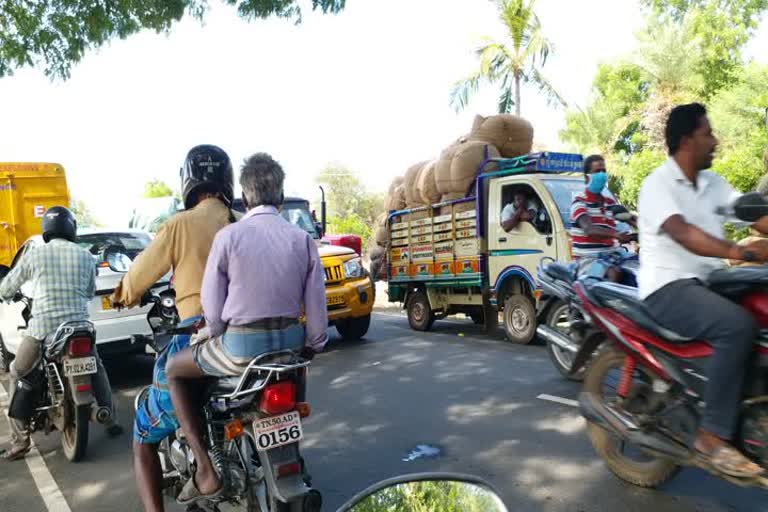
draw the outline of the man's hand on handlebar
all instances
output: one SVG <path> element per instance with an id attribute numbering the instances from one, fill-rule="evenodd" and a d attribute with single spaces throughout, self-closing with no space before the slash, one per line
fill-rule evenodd
<path id="1" fill-rule="evenodd" d="M 638 240 L 637 234 L 633 233 L 623 233 L 623 232 L 617 234 L 617 240 L 622 244 L 626 244 Z"/>
<path id="2" fill-rule="evenodd" d="M 762 239 L 751 242 L 743 247 L 744 251 L 748 251 L 752 253 L 754 258 L 754 262 L 768 262 L 768 239 Z"/>

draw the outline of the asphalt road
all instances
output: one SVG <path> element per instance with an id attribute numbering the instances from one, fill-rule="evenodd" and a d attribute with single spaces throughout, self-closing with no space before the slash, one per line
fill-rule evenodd
<path id="1" fill-rule="evenodd" d="M 482 476 L 497 488 L 511 511 L 566 511 L 570 512 L 625 511 L 684 512 L 695 511 L 768 510 L 768 492 L 735 487 L 697 470 L 685 470 L 661 490 L 651 492 L 624 484 L 610 474 L 593 452 L 585 434 L 584 422 L 573 407 L 536 398 L 543 394 L 575 400 L 579 387 L 562 379 L 550 363 L 542 346 L 512 346 L 499 339 L 488 339 L 470 321 L 437 322 L 433 333 L 414 333 L 403 316 L 377 313 L 366 341 L 357 343 L 332 342 L 327 352 L 317 357 L 311 371 L 309 397 L 314 413 L 305 422 L 304 454 L 315 483 L 325 498 L 324 510 L 334 510 L 346 499 L 376 481 L 405 473 L 427 471 L 454 471 Z M 79 464 L 68 464 L 61 452 L 58 435 L 35 437 L 44 462 L 33 456 L 26 462 L 0 463 L 0 511 L 42 512 L 63 510 L 62 501 L 73 511 L 141 511 L 134 485 L 129 435 L 110 441 L 99 427 L 92 427 L 87 461 Z M 121 413 L 121 422 L 130 429 L 133 397 L 151 377 L 152 358 L 145 355 L 107 362 Z M 0 418 L 0 439 L 4 444 L 8 425 Z M 169 511 L 182 510 L 169 502 Z"/>

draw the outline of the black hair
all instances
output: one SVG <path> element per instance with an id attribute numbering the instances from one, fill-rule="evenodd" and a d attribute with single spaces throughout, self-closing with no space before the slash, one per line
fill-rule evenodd
<path id="1" fill-rule="evenodd" d="M 591 169 L 592 164 L 595 162 L 605 161 L 605 158 L 601 155 L 597 154 L 593 154 L 588 156 L 584 161 L 583 170 L 584 174 L 588 174 Z"/>
<path id="2" fill-rule="evenodd" d="M 673 108 L 668 117 L 665 129 L 665 136 L 666 142 L 670 155 L 674 155 L 679 149 L 683 137 L 691 136 L 700 125 L 701 119 L 707 115 L 706 107 L 699 103 L 692 103 L 677 106 Z"/>

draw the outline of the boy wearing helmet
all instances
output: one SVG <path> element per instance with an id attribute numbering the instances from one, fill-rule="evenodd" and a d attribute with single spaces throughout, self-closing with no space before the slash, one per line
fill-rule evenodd
<path id="1" fill-rule="evenodd" d="M 10 368 L 10 390 L 12 399 L 18 380 L 27 376 L 36 366 L 41 356 L 43 340 L 64 322 L 88 320 L 88 303 L 94 297 L 95 287 L 96 267 L 90 253 L 75 243 L 77 229 L 75 217 L 66 207 L 54 206 L 47 210 L 42 219 L 42 234 L 45 245 L 32 247 L 0 283 L 0 299 L 8 301 L 15 297 L 24 283 L 31 280 L 34 284 L 35 294 L 32 305 L 32 316 L 27 330 L 17 350 L 16 356 Z M 106 430 L 111 437 L 122 434 L 122 428 L 114 421 L 114 409 L 109 381 L 103 364 L 94 346 L 97 363 L 97 373 L 94 379 L 94 391 L 98 404 L 109 409 L 111 414 Z M 30 435 L 27 422 L 9 418 L 12 433 L 10 447 L 2 453 L 2 458 L 9 461 L 22 459 L 31 447 Z"/>
<path id="2" fill-rule="evenodd" d="M 112 302 L 119 307 L 130 307 L 139 303 L 142 296 L 154 283 L 168 272 L 173 271 L 176 303 L 181 321 L 178 327 L 186 327 L 201 319 L 200 289 L 208 255 L 216 233 L 235 219 L 230 208 L 233 198 L 234 179 L 232 164 L 227 154 L 221 148 L 211 145 L 199 145 L 190 150 L 180 171 L 181 185 L 185 211 L 175 215 L 164 223 L 149 246 L 137 257 L 111 297 Z M 157 450 L 159 443 L 179 427 L 167 387 L 165 365 L 169 357 L 189 345 L 189 335 L 176 335 L 156 360 L 153 375 L 153 383 L 147 396 L 136 412 L 134 427 L 134 465 L 139 494 L 145 510 L 155 512 L 164 510 L 161 489 L 162 474 Z"/>

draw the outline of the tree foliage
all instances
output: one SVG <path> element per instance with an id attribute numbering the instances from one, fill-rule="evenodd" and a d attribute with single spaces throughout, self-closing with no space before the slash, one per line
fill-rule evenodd
<path id="1" fill-rule="evenodd" d="M 100 225 L 97 219 L 83 200 L 76 199 L 72 199 L 70 206 L 70 209 L 75 216 L 79 228 L 80 227 L 97 227 Z"/>
<path id="2" fill-rule="evenodd" d="M 473 485 L 459 482 L 443 481 L 424 481 L 400 484 L 383 489 L 367 498 L 353 507 L 353 512 L 431 512 L 435 511 L 446 512 L 493 512 L 499 510 L 492 495 L 484 489 Z"/>
<path id="3" fill-rule="evenodd" d="M 156 198 L 174 196 L 173 190 L 164 182 L 158 179 L 155 179 L 145 184 L 143 196 L 145 198 Z"/>
<path id="4" fill-rule="evenodd" d="M 534 10 L 536 0 L 497 0 L 500 19 L 507 33 L 507 41 L 499 41 L 486 37 L 475 52 L 480 62 L 478 69 L 467 77 L 455 83 L 451 95 L 451 103 L 457 111 L 464 109 L 483 82 L 499 85 L 498 113 L 509 113 L 514 105 L 517 116 L 521 114 L 521 83 L 529 83 L 536 86 L 551 104 L 566 105 L 565 101 L 541 71 L 554 46 L 545 36 L 539 19 Z"/>
<path id="5" fill-rule="evenodd" d="M 12 74 L 13 70 L 28 66 L 42 66 L 47 76 L 65 79 L 69 77 L 72 65 L 80 61 L 89 50 L 96 49 L 116 38 L 124 39 L 144 29 L 167 33 L 172 26 L 186 15 L 202 20 L 208 9 L 207 0 L 125 0 L 117 1 L 75 0 L 3 0 L 0 4 L 0 77 Z M 299 0 L 223 0 L 227 5 L 236 6 L 239 15 L 246 20 L 276 16 L 301 22 L 302 16 Z M 335 13 L 344 8 L 346 0 L 311 0 L 312 9 Z"/>

